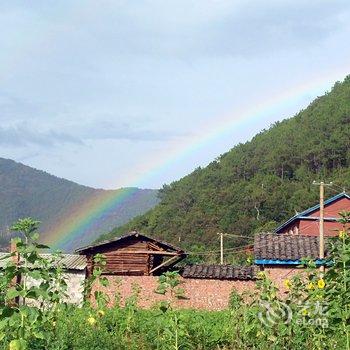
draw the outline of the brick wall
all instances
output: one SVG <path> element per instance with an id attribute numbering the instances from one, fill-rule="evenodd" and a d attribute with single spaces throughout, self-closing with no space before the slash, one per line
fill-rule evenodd
<path id="1" fill-rule="evenodd" d="M 238 281 L 214 280 L 192 279 L 182 279 L 183 284 L 180 286 L 185 289 L 186 300 L 175 300 L 175 306 L 182 308 L 190 308 L 214 310 L 218 310 L 225 309 L 228 305 L 229 297 L 233 288 L 240 292 L 248 290 L 253 290 L 255 285 L 254 281 Z M 109 286 L 105 288 L 101 286 L 95 286 L 95 289 L 103 290 L 113 301 L 116 294 L 120 293 L 122 306 L 127 298 L 131 296 L 133 285 L 137 285 L 140 289 L 140 293 L 138 305 L 144 308 L 149 308 L 161 301 L 167 300 L 168 296 L 161 295 L 154 292 L 158 285 L 158 277 L 150 276 L 107 276 L 110 282 Z"/>
<path id="2" fill-rule="evenodd" d="M 284 294 L 285 291 L 286 293 L 286 289 L 284 285 L 284 281 L 287 279 L 292 279 L 294 275 L 300 274 L 305 270 L 299 269 L 301 268 L 280 267 L 275 267 L 269 266 L 271 267 L 266 267 L 264 270 L 272 281 L 274 281 L 274 282 L 279 289 L 280 293 L 280 294 Z"/>
<path id="3" fill-rule="evenodd" d="M 182 279 L 183 284 L 180 286 L 185 289 L 186 300 L 176 300 L 174 305 L 180 308 L 189 308 L 213 310 L 221 310 L 227 308 L 230 294 L 234 288 L 239 294 L 248 291 L 255 291 L 255 281 L 234 281 L 222 280 L 200 279 Z M 121 304 L 124 305 L 125 299 L 131 296 L 134 285 L 141 289 L 138 301 L 138 306 L 145 308 L 150 308 L 158 302 L 167 300 L 168 296 L 161 295 L 154 292 L 158 285 L 158 277 L 150 276 L 107 276 L 109 283 L 109 287 L 95 286 L 94 290 L 98 289 L 104 291 L 110 298 L 112 305 L 115 296 L 119 294 L 121 298 Z M 300 273 L 300 269 L 295 268 L 273 267 L 269 267 L 264 270 L 276 284 L 280 290 L 282 296 L 286 290 L 283 283 L 284 279 L 291 279 L 295 274 Z"/>

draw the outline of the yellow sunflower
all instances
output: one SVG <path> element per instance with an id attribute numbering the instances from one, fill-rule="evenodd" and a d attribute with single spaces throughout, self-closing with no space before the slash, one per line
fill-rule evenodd
<path id="1" fill-rule="evenodd" d="M 308 283 L 306 288 L 309 290 L 315 289 L 314 288 L 314 284 L 311 282 Z"/>
<path id="2" fill-rule="evenodd" d="M 292 286 L 292 284 L 290 280 L 289 279 L 285 279 L 287 280 L 284 280 L 283 285 L 284 283 L 285 288 L 290 289 Z"/>
<path id="3" fill-rule="evenodd" d="M 90 316 L 87 320 L 87 323 L 91 325 L 92 326 L 96 324 L 96 319 L 94 317 Z"/>
<path id="4" fill-rule="evenodd" d="M 102 317 L 105 315 L 105 311 L 101 310 L 99 310 L 98 313 L 99 316 Z"/>
<path id="5" fill-rule="evenodd" d="M 318 280 L 317 284 L 319 289 L 323 289 L 325 287 L 325 283 L 324 278 L 323 280 L 322 278 Z"/>
<path id="6" fill-rule="evenodd" d="M 344 239 L 346 236 L 346 231 L 344 230 L 340 230 L 339 233 L 339 237 L 340 239 Z"/>

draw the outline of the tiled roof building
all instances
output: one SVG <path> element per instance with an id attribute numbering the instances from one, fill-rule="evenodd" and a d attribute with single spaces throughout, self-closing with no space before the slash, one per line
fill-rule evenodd
<path id="1" fill-rule="evenodd" d="M 255 263 L 258 265 L 280 264 L 278 265 L 296 265 L 300 264 L 302 259 L 309 258 L 318 261 L 319 257 L 319 238 L 314 236 L 290 235 L 286 234 L 264 233 L 255 236 L 254 249 Z M 326 258 L 329 253 L 329 248 L 326 242 L 325 253 Z"/>

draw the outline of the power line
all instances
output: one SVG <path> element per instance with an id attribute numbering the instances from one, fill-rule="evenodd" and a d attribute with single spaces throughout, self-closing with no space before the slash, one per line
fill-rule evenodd
<path id="1" fill-rule="evenodd" d="M 345 192 L 343 193 L 347 192 L 347 190 L 345 186 L 340 186 L 333 183 L 332 184 L 332 185 L 342 190 L 342 192 Z"/>
<path id="2" fill-rule="evenodd" d="M 250 236 L 244 235 L 240 235 L 232 234 L 224 233 L 223 236 L 231 237 L 236 238 L 236 237 L 239 238 L 251 238 Z"/>

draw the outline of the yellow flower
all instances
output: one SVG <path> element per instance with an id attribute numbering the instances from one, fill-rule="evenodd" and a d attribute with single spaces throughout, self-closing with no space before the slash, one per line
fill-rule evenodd
<path id="1" fill-rule="evenodd" d="M 340 239 L 344 239 L 346 236 L 346 231 L 344 230 L 340 230 L 339 233 L 339 237 Z"/>
<path id="2" fill-rule="evenodd" d="M 305 309 L 303 309 L 302 312 L 303 315 L 306 316 L 308 315 L 308 311 Z"/>
<path id="3" fill-rule="evenodd" d="M 318 280 L 317 284 L 319 289 L 323 289 L 325 286 L 325 282 L 322 278 Z"/>
<path id="4" fill-rule="evenodd" d="M 265 272 L 261 271 L 257 273 L 257 278 L 260 279 L 265 279 L 266 277 L 266 276 Z"/>
<path id="5" fill-rule="evenodd" d="M 99 310 L 98 313 L 99 316 L 102 317 L 106 314 L 105 313 L 103 310 Z"/>
<path id="6" fill-rule="evenodd" d="M 309 282 L 306 288 L 309 290 L 315 289 L 314 288 L 314 284 L 311 282 Z"/>
<path id="7" fill-rule="evenodd" d="M 291 281 L 289 279 L 285 279 L 287 280 L 284 280 L 283 285 L 284 283 L 285 288 L 290 289 L 292 285 Z"/>
<path id="8" fill-rule="evenodd" d="M 90 316 L 87 320 L 88 324 L 92 325 L 91 326 L 95 325 L 96 321 L 96 319 L 94 317 Z"/>

